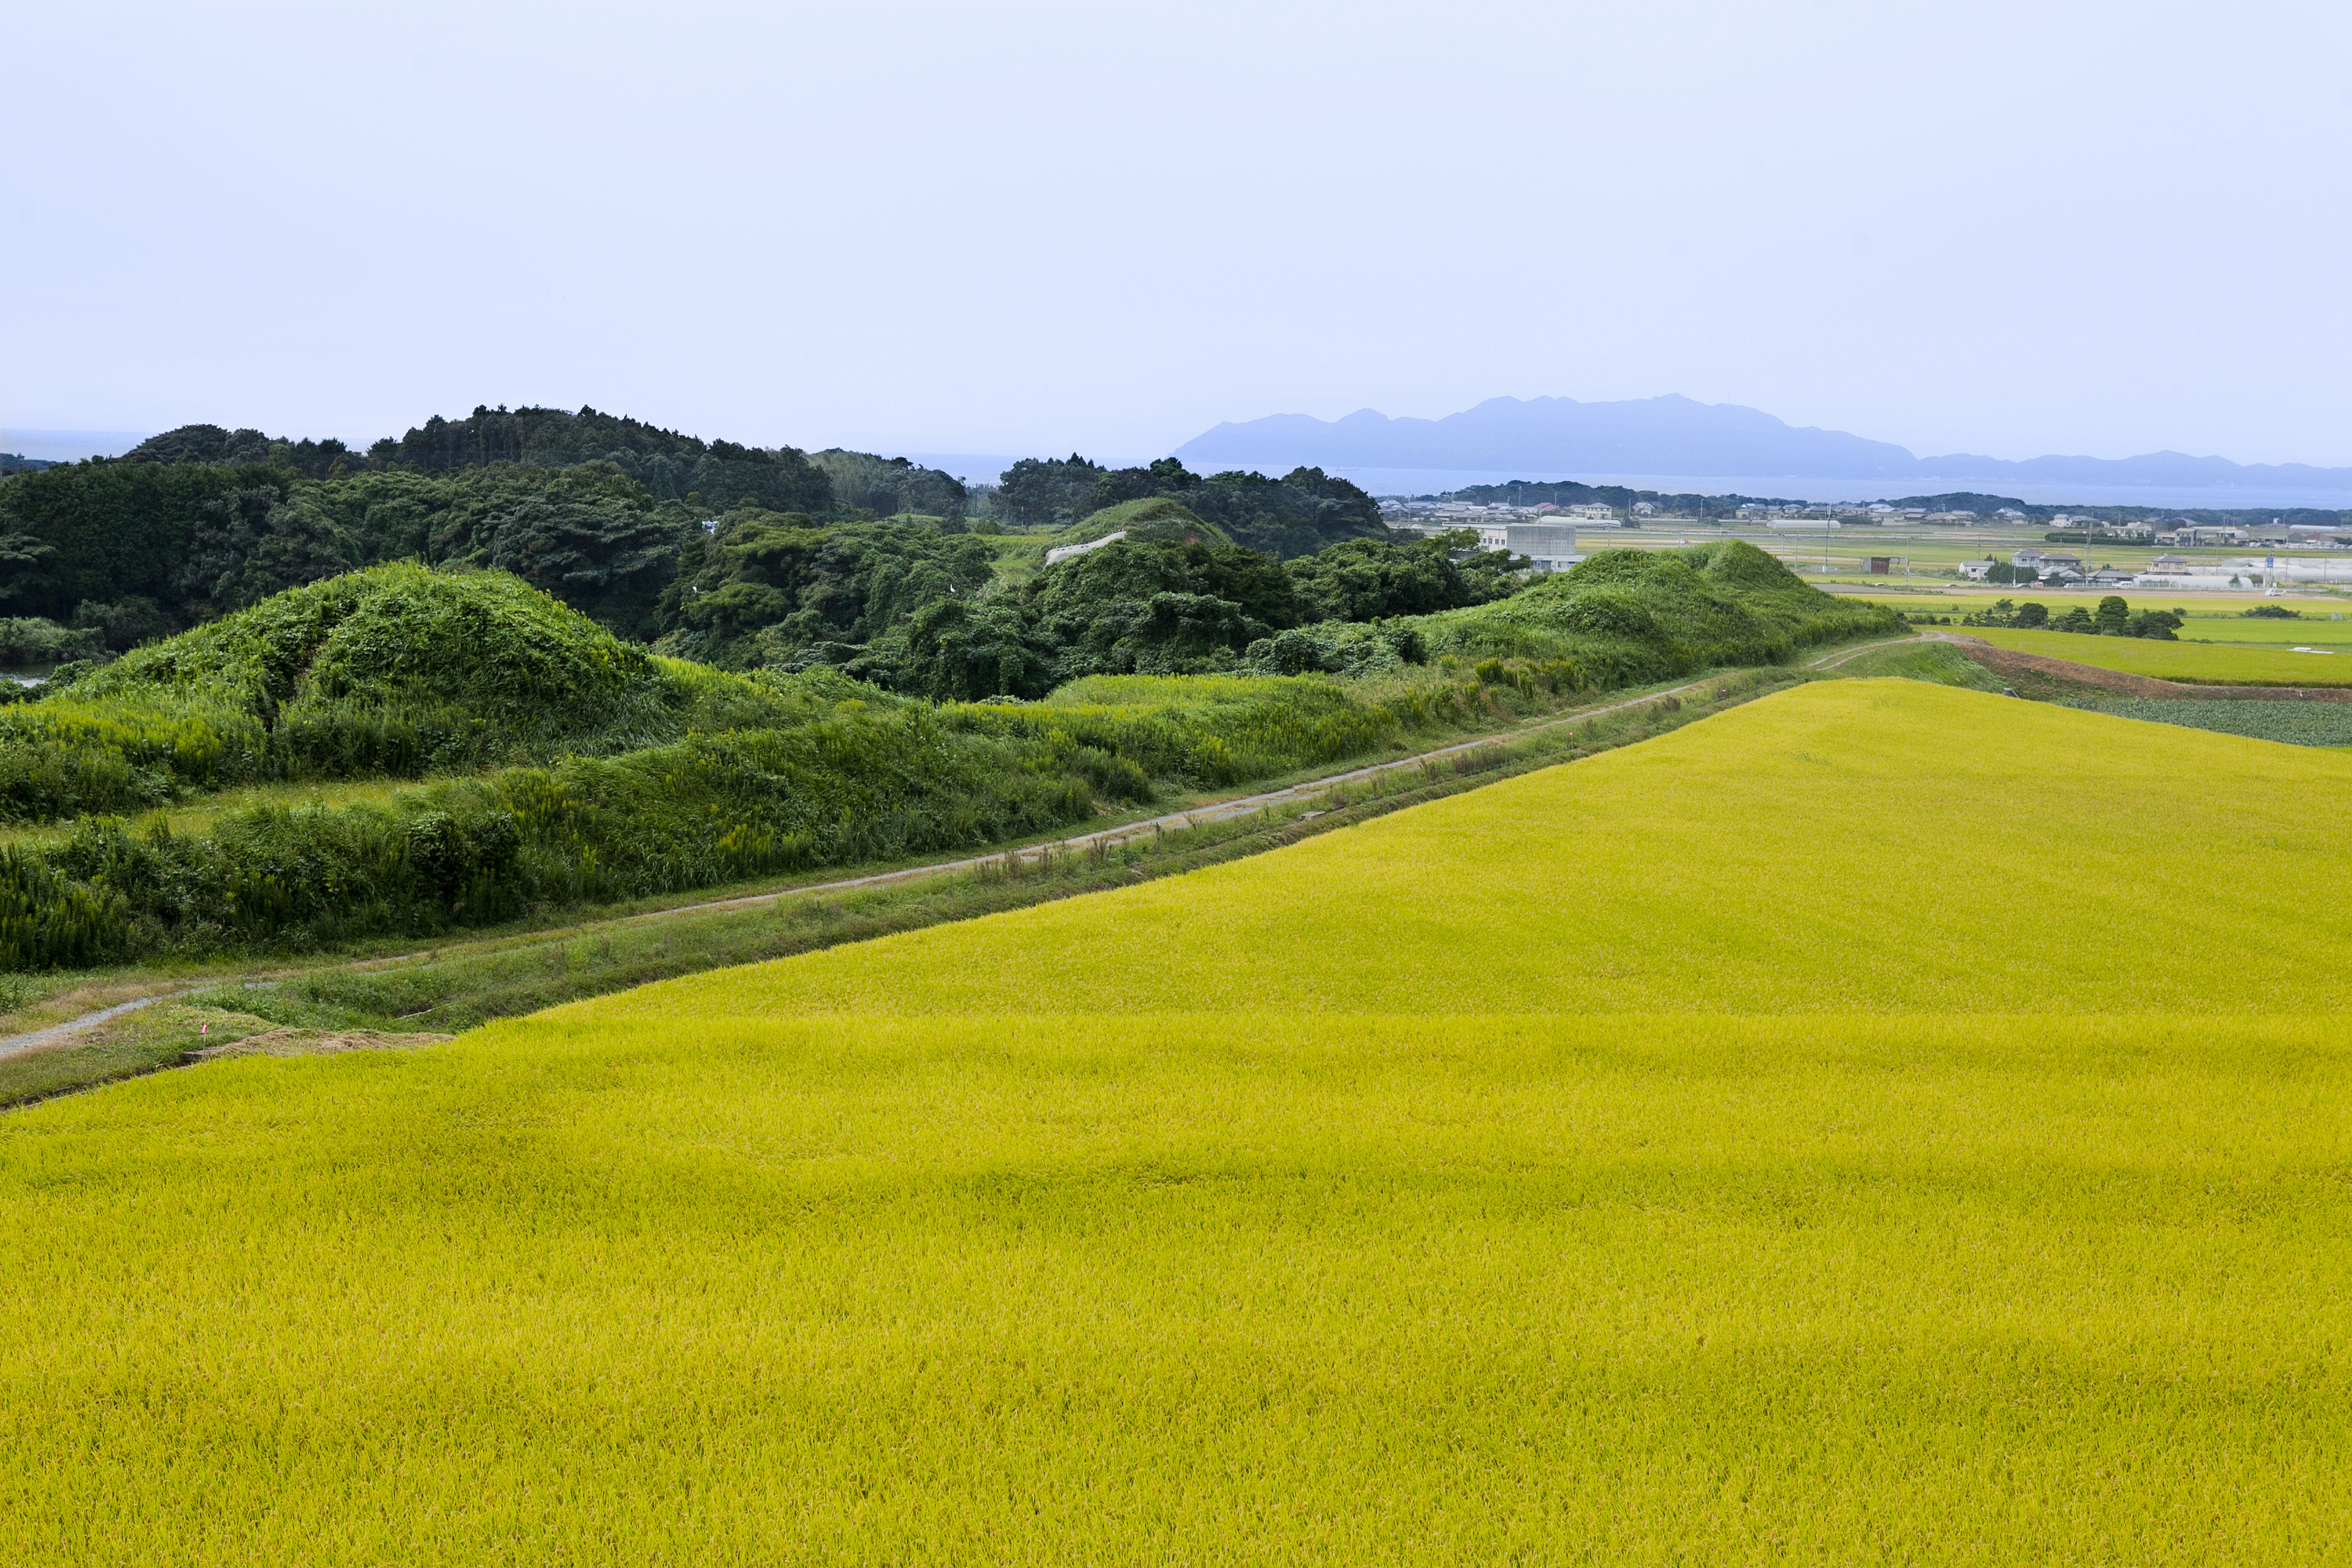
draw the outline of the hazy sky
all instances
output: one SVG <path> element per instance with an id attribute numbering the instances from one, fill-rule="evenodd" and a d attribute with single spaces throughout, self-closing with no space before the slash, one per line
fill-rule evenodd
<path id="1" fill-rule="evenodd" d="M 197 420 L 362 441 L 479 403 L 589 404 L 739 441 L 940 452 L 1161 453 L 1216 422 L 1278 412 L 1439 415 L 1499 393 L 1607 399 L 1677 392 L 1937 452 L 2118 455 L 2160 448 L 2351 465 L 2352 6 L 2336 4 L 1800 3 L 1041 5 L 11 5 L 0 195 L 0 424 L 154 430 Z"/>

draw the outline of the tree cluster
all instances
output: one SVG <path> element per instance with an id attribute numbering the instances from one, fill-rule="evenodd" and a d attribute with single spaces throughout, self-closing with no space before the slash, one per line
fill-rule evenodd
<path id="1" fill-rule="evenodd" d="M 701 440 L 593 410 L 479 408 L 461 421 L 437 418 L 360 453 L 337 441 L 289 441 L 253 430 L 193 424 L 151 439 L 125 456 L 16 474 L 0 484 L 0 615 L 58 628 L 17 643 L 122 649 L 247 607 L 281 591 L 393 559 L 509 570 L 619 632 L 732 667 L 824 661 L 919 686 L 1027 693 L 1090 670 L 1185 670 L 1230 664 L 1254 643 L 1301 625 L 1368 621 L 1486 601 L 1517 587 L 1510 562 L 1475 550 L 1475 538 L 1395 544 L 1369 495 L 1318 469 L 1195 476 L 1175 460 L 1113 470 L 1080 458 L 1018 463 L 992 497 L 992 521 L 1060 525 L 1112 512 L 1131 538 L 1047 572 L 1016 594 L 1001 591 L 987 544 L 964 531 L 971 498 L 955 477 L 898 459 L 834 449 L 812 455 Z M 956 660 L 1011 674 L 941 674 Z"/>
<path id="2" fill-rule="evenodd" d="M 959 480 L 942 471 L 922 467 L 903 457 L 886 457 L 834 448 L 809 455 L 808 462 L 826 476 L 835 506 L 870 517 L 914 515 L 953 520 L 964 517 L 971 501 L 967 487 Z"/>
<path id="3" fill-rule="evenodd" d="M 1235 543 L 1286 559 L 1309 555 L 1345 538 L 1379 538 L 1388 533 L 1374 499 L 1352 483 L 1310 467 L 1298 467 L 1278 479 L 1236 470 L 1202 477 L 1190 472 L 1176 458 L 1162 459 L 1145 466 L 1109 470 L 1074 454 L 1069 459 L 1025 459 L 1007 470 L 991 497 L 992 517 L 1016 527 L 1064 527 L 1124 503 L 1154 498 L 1171 499 L 1218 528 Z"/>
<path id="4" fill-rule="evenodd" d="M 868 645 L 898 632 L 911 616 L 931 602 L 976 594 L 995 574 L 987 544 L 947 522 L 867 521 L 826 525 L 800 513 L 781 514 L 748 507 L 730 512 L 679 547 L 677 575 L 661 596 L 664 650 L 723 667 L 746 668 L 770 664 L 849 664 L 866 655 Z"/>
<path id="5" fill-rule="evenodd" d="M 120 461 L 64 466 L 12 479 L 0 493 L 0 610 L 101 630 L 106 645 L 118 651 L 152 636 L 210 621 L 284 591 L 394 559 L 508 570 L 627 635 L 653 636 L 658 599 L 674 570 L 677 541 L 691 527 L 687 507 L 662 505 L 612 464 L 592 463 L 548 472 L 505 465 L 434 475 L 386 470 L 312 482 L 289 466 Z"/>
<path id="6" fill-rule="evenodd" d="M 1349 665 L 1314 629 L 1323 624 L 1360 623 L 1487 602 L 1518 591 L 1528 561 L 1477 551 L 1475 534 L 1465 532 L 1404 543 L 1353 539 L 1287 562 L 1244 546 L 1172 538 L 1123 540 L 1061 562 L 1016 591 L 936 601 L 909 619 L 903 647 L 889 650 L 888 679 L 902 689 L 942 699 L 1041 695 L 1067 680 L 1096 674 L 1191 674 L 1258 666 L 1286 674 Z M 1416 645 L 1394 650 L 1400 657 L 1418 657 Z"/>
<path id="7" fill-rule="evenodd" d="M 515 410 L 478 408 L 468 418 L 452 422 L 436 416 L 399 438 L 378 441 L 367 454 L 372 465 L 431 472 L 506 464 L 532 468 L 560 468 L 590 462 L 608 462 L 658 500 L 680 502 L 715 513 L 743 503 L 776 510 L 827 513 L 835 501 L 825 475 L 798 450 L 752 448 L 724 441 L 709 442 L 585 407 L 575 413 L 530 406 Z"/>
<path id="8" fill-rule="evenodd" d="M 834 519 L 926 509 L 952 519 L 964 508 L 964 487 L 952 476 L 898 460 L 836 451 L 813 457 L 699 440 L 593 411 L 478 409 L 465 421 L 436 420 L 359 454 L 338 441 L 289 441 L 252 430 L 194 424 L 152 438 L 121 459 L 30 467 L 0 482 L 0 615 L 86 630 L 110 650 L 213 620 L 286 589 L 394 559 L 507 569 L 626 635 L 650 639 L 665 629 L 660 600 L 678 570 L 680 547 L 704 538 L 697 525 L 741 508 Z"/>
<path id="9" fill-rule="evenodd" d="M 1961 624 L 2047 630 L 2082 634 L 2136 637 L 2158 640 L 2177 640 L 2177 632 L 2186 622 L 2184 612 L 2159 610 L 2131 611 L 2124 597 L 2111 595 L 2102 598 L 2094 611 L 2077 603 L 2054 617 L 2047 607 L 2034 601 L 2020 604 L 2002 598 L 1988 611 L 1964 617 Z"/>

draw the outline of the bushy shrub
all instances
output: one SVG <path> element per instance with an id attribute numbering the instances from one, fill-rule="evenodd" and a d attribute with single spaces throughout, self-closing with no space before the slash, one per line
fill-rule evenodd
<path id="1" fill-rule="evenodd" d="M 1360 678 L 1394 675 L 1406 665 L 1427 662 L 1427 644 L 1419 629 L 1407 619 L 1372 623 L 1324 622 L 1288 630 L 1248 644 L 1239 669 L 1245 673 L 1288 675 L 1322 672 Z"/>
<path id="2" fill-rule="evenodd" d="M 0 971 L 85 966 L 115 955 L 126 932 L 121 901 L 107 888 L 76 884 L 49 867 L 9 847 L 0 845 Z"/>
<path id="3" fill-rule="evenodd" d="M 1377 746 L 1400 727 L 1399 715 L 1339 684 L 1322 678 L 1105 675 L 1073 682 L 1043 703 L 960 705 L 946 710 L 946 721 L 986 735 L 1041 740 L 1058 756 L 1087 747 L 1125 759 L 1145 776 L 1208 788 L 1234 783 L 1362 753 Z"/>
<path id="4" fill-rule="evenodd" d="M 0 666 L 52 664 L 93 657 L 103 649 L 101 638 L 87 629 L 69 628 L 39 617 L 0 617 Z"/>

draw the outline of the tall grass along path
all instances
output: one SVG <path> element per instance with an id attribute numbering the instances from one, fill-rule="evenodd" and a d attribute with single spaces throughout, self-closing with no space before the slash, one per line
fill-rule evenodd
<path id="1" fill-rule="evenodd" d="M 1221 822 L 1274 807 L 1295 803 L 1337 789 L 1477 751 L 1507 737 L 1486 735 L 1399 758 L 1318 778 L 1275 790 L 1256 793 L 1045 843 L 758 894 L 678 904 L 625 917 L 614 925 L 653 922 L 713 910 L 753 907 L 787 899 L 891 885 L 1014 862 L 1030 864 L 1062 855 L 1113 849 L 1155 833 Z M 48 1048 L 130 1011 L 220 984 L 214 978 L 110 1006 L 39 1030 L 0 1040 L 0 1061 Z M 1721 677 L 1713 675 L 1662 691 L 1597 706 L 1583 707 L 1511 729 L 1509 737 L 1533 734 L 1643 706 L 1706 687 Z M 1906 635 L 1840 650 L 1808 662 L 1805 668 L 1828 672 L 1871 650 L 1922 639 Z M 378 969 L 429 958 L 432 949 L 367 961 L 358 967 Z"/>

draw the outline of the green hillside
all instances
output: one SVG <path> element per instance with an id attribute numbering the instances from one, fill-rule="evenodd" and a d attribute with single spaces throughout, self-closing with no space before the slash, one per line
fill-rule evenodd
<path id="1" fill-rule="evenodd" d="M 0 847 L 0 969 L 87 966 L 163 954 L 317 949 L 393 934 L 422 935 L 824 866 L 983 848 L 1152 799 L 1406 747 L 1410 737 L 1488 728 L 1580 695 L 1726 665 L 1779 663 L 1802 642 L 1893 629 L 1888 612 L 1827 601 L 1744 545 L 1672 559 L 1626 553 L 1468 612 L 1299 624 L 1328 606 L 1318 592 L 1487 592 L 1445 547 L 1349 544 L 1343 569 L 1298 578 L 1269 555 L 1196 538 L 1129 538 L 1053 566 L 1014 593 L 983 595 L 991 558 L 978 538 L 926 533 L 919 551 L 864 523 L 817 528 L 807 518 L 739 511 L 709 536 L 688 614 L 719 646 L 761 645 L 768 632 L 745 634 L 767 598 L 830 606 L 867 651 L 840 664 L 817 656 L 737 674 L 651 654 L 511 575 L 394 564 L 303 586 L 100 666 L 67 666 L 32 698 L 0 706 L 0 821 L 70 826 L 37 844 Z M 341 800 L 265 799 L 178 829 L 162 810 L 229 787 L 388 778 L 420 779 L 415 789 Z"/>

